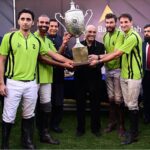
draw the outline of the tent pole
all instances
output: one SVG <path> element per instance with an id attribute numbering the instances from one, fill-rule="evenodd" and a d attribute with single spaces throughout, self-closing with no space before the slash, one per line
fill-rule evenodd
<path id="1" fill-rule="evenodd" d="M 15 0 L 13 0 L 13 8 L 14 20 L 14 28 L 16 28 L 16 9 L 15 11 L 16 7 Z"/>

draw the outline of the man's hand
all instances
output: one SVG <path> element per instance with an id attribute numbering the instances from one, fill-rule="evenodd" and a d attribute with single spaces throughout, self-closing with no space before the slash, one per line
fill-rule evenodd
<path id="1" fill-rule="evenodd" d="M 102 63 L 102 58 L 105 57 L 105 53 L 104 55 L 96 55 L 92 54 L 88 56 L 89 66 L 94 66 L 100 63 Z"/>
<path id="2" fill-rule="evenodd" d="M 99 60 L 92 60 L 91 62 L 90 60 L 89 66 L 93 66 L 92 67 L 96 66 L 99 62 Z"/>
<path id="3" fill-rule="evenodd" d="M 96 55 L 92 54 L 88 56 L 89 63 L 90 62 L 94 60 L 98 60 L 99 55 Z"/>
<path id="4" fill-rule="evenodd" d="M 7 90 L 5 84 L 0 84 L 0 95 L 5 96 L 7 96 Z"/>
<path id="5" fill-rule="evenodd" d="M 72 36 L 72 35 L 67 32 L 65 32 L 63 38 L 63 40 L 62 45 L 66 46 Z"/>
<path id="6" fill-rule="evenodd" d="M 64 62 L 63 65 L 64 68 L 68 68 L 72 69 L 74 66 L 73 67 L 73 62 L 72 62 L 66 61 L 68 62 Z"/>

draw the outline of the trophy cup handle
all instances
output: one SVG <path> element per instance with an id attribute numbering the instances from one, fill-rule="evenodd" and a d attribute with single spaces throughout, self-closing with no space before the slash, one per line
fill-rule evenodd
<path id="1" fill-rule="evenodd" d="M 66 33 L 67 30 L 65 26 L 61 23 L 57 17 L 58 14 L 60 18 L 64 20 L 65 18 L 60 14 L 62 13 L 55 13 L 55 18 L 63 28 L 65 31 Z"/>
<path id="2" fill-rule="evenodd" d="M 87 11 L 86 9 L 86 12 L 84 16 L 85 18 L 89 13 L 87 12 L 90 12 L 90 16 L 85 25 L 85 28 L 87 26 L 93 15 L 93 13 L 92 9 L 88 9 Z"/>

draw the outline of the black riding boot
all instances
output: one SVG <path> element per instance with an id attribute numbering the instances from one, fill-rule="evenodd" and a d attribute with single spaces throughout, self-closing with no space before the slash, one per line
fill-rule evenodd
<path id="1" fill-rule="evenodd" d="M 36 148 L 34 144 L 33 145 L 33 140 L 34 126 L 34 117 L 27 119 L 22 119 L 22 123 L 21 127 L 22 133 L 22 145 L 24 149 L 35 149 Z"/>
<path id="2" fill-rule="evenodd" d="M 48 106 L 50 104 L 48 103 L 44 104 L 40 104 L 41 112 L 40 111 L 41 115 L 41 121 L 39 131 L 40 137 L 40 141 L 46 143 L 51 144 L 55 144 L 55 145 L 59 144 L 59 141 L 52 138 L 50 134 L 49 133 L 49 122 L 50 114 L 49 112 L 50 110 Z"/>
<path id="3" fill-rule="evenodd" d="M 11 129 L 13 124 L 11 123 L 7 123 L 3 121 L 2 122 L 2 136 L 1 149 L 9 149 L 9 140 Z"/>
<path id="4" fill-rule="evenodd" d="M 138 114 L 138 110 L 131 110 L 129 111 L 130 115 L 130 129 L 128 133 L 126 134 L 125 139 L 125 140 L 121 143 L 125 145 L 130 144 L 137 141 L 138 139 L 138 131 L 139 133 L 138 128 L 138 123 L 139 125 L 138 116 L 139 118 Z"/>

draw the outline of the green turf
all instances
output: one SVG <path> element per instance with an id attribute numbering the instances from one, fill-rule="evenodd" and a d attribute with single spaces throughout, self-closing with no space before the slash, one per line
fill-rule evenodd
<path id="1" fill-rule="evenodd" d="M 150 125 L 144 125 L 141 118 L 140 123 L 140 132 L 139 141 L 135 143 L 125 146 L 120 145 L 120 140 L 118 136 L 116 131 L 112 131 L 114 132 L 108 134 L 104 133 L 103 134 L 103 130 L 106 126 L 107 118 L 107 112 L 102 112 L 102 120 L 101 118 L 102 126 L 102 136 L 98 137 L 96 137 L 91 133 L 90 128 L 90 112 L 87 112 L 86 123 L 86 131 L 85 135 L 81 137 L 77 137 L 75 136 L 76 124 L 76 112 L 74 111 L 68 111 L 64 112 L 64 117 L 61 126 L 63 128 L 64 132 L 60 134 L 57 134 L 51 131 L 50 132 L 52 136 L 60 140 L 61 144 L 59 145 L 55 145 L 43 144 L 39 142 L 39 138 L 37 132 L 37 130 L 35 130 L 35 137 L 34 137 L 36 145 L 38 149 L 150 149 Z M 17 119 L 12 131 L 10 141 L 10 148 L 17 149 L 21 149 L 20 140 L 20 117 L 18 117 L 22 114 L 19 112 L 17 115 Z M 128 118 L 126 114 L 126 126 L 128 126 Z M 1 133 L 1 128 L 0 131 Z"/>

